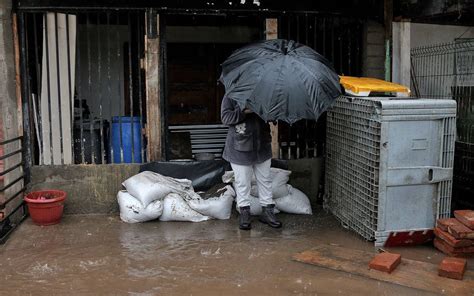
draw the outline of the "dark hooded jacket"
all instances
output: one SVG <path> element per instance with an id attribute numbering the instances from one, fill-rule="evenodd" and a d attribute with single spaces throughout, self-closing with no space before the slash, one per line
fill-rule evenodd
<path id="1" fill-rule="evenodd" d="M 272 157 L 271 142 L 271 137 L 269 124 L 262 120 L 259 116 L 254 113 L 248 114 L 243 113 L 235 101 L 228 98 L 224 97 L 221 108 L 221 119 L 223 124 L 229 126 L 226 142 L 223 155 L 223 158 L 231 163 L 239 165 L 249 165 L 258 164 L 264 162 Z"/>

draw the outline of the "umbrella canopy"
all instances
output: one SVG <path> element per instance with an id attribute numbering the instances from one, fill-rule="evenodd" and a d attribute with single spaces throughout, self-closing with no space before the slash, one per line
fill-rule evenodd
<path id="1" fill-rule="evenodd" d="M 266 121 L 278 120 L 285 121 L 291 124 L 301 119 L 310 119 L 317 120 L 322 112 L 328 109 L 341 93 L 341 88 L 338 77 L 329 61 L 309 47 L 292 41 L 277 39 L 254 43 L 237 50 L 222 64 L 222 74 L 220 79 L 226 90 L 225 96 L 236 101 L 241 109 L 248 107 Z"/>

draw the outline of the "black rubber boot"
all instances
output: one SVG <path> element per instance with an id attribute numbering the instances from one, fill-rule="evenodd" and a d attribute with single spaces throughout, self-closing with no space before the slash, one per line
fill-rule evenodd
<path id="1" fill-rule="evenodd" d="M 282 227 L 282 222 L 278 221 L 274 213 L 274 209 L 275 205 L 269 205 L 267 206 L 262 206 L 262 213 L 259 219 L 262 223 L 268 224 L 270 226 L 274 228 L 278 228 Z"/>
<path id="2" fill-rule="evenodd" d="M 244 207 L 240 207 L 239 226 L 240 229 L 245 230 L 250 230 L 251 228 L 251 221 L 250 206 L 246 206 Z"/>

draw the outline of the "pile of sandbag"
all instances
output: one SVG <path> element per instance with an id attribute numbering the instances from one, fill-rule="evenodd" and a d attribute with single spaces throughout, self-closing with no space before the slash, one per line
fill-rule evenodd
<path id="1" fill-rule="evenodd" d="M 126 190 L 119 191 L 117 197 L 120 210 L 120 216 L 123 221 L 130 223 L 143 222 L 158 219 L 162 221 L 183 221 L 198 222 L 213 219 L 229 219 L 231 215 L 232 205 L 236 195 L 232 186 L 227 184 L 234 184 L 234 175 L 232 171 L 226 172 L 222 178 L 223 184 L 218 184 L 206 192 L 195 193 L 191 180 L 173 178 L 149 171 L 144 171 L 126 180 L 122 184 Z M 275 213 L 282 212 L 297 214 L 312 214 L 310 201 L 304 193 L 288 184 L 291 171 L 271 167 L 272 190 L 275 206 Z M 251 201 L 250 210 L 252 215 L 260 215 L 262 210 L 258 198 L 258 190 L 255 177 L 253 175 L 251 187 Z"/>
<path id="2" fill-rule="evenodd" d="M 271 168 L 272 189 L 272 193 L 275 204 L 275 210 L 276 214 L 278 211 L 294 214 L 312 214 L 311 204 L 309 198 L 301 191 L 288 184 L 291 171 L 275 168 Z M 253 175 L 252 180 L 251 188 L 250 211 L 252 215 L 260 215 L 262 210 L 258 198 L 258 192 L 256 179 Z M 224 183 L 233 184 L 235 180 L 234 179 L 234 171 L 229 171 L 224 174 L 222 179 Z M 235 208 L 239 211 L 238 207 Z"/>
<path id="3" fill-rule="evenodd" d="M 158 218 L 162 221 L 187 221 L 196 222 L 205 221 L 211 219 L 229 219 L 231 213 L 232 203 L 235 197 L 235 193 L 232 187 L 228 185 L 222 188 L 212 196 L 202 197 L 194 191 L 191 181 L 186 179 L 177 179 L 165 176 L 149 171 L 144 171 L 126 180 L 122 184 L 126 189 L 119 192 L 117 196 L 120 210 L 120 216 L 123 221 L 131 223 L 143 222 L 153 220 Z"/>

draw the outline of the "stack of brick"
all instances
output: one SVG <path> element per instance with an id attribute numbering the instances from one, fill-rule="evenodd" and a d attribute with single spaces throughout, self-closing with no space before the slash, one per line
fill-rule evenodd
<path id="1" fill-rule="evenodd" d="M 437 226 L 434 231 L 436 237 L 434 241 L 434 244 L 437 249 L 450 256 L 455 257 L 469 257 L 474 256 L 474 211 L 470 210 L 460 210 L 454 212 L 455 218 L 443 219 L 439 219 L 437 222 Z"/>

